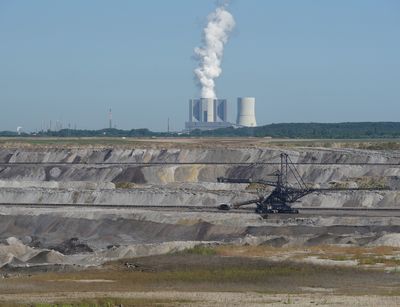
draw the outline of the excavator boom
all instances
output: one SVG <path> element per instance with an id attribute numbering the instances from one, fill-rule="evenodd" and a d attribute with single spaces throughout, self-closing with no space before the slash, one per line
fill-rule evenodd
<path id="1" fill-rule="evenodd" d="M 297 213 L 298 211 L 290 207 L 287 203 L 292 203 L 312 192 L 305 184 L 294 165 L 287 154 L 281 153 L 281 162 L 280 169 L 273 175 L 277 177 L 277 181 L 273 181 L 261 179 L 243 178 L 231 178 L 221 177 L 217 178 L 218 182 L 227 183 L 246 183 L 248 184 L 255 183 L 274 187 L 273 191 L 268 195 L 260 198 L 242 202 L 230 204 L 223 204 L 219 206 L 219 210 L 225 210 L 236 209 L 246 205 L 252 204 L 256 203 L 257 207 L 256 212 L 264 214 L 267 213 Z M 290 186 L 287 181 L 289 172 L 292 173 L 297 182 L 298 188 Z"/>
<path id="2" fill-rule="evenodd" d="M 273 187 L 277 186 L 277 183 L 272 181 L 264 180 L 261 179 L 255 180 L 251 178 L 246 179 L 244 178 L 234 178 L 218 177 L 217 180 L 218 182 L 223 183 L 244 183 L 248 184 L 255 183 L 264 185 L 273 186 Z"/>
<path id="3" fill-rule="evenodd" d="M 280 158 L 281 158 L 280 167 L 278 171 L 273 174 L 277 177 L 276 181 L 265 180 L 261 179 L 243 178 L 231 178 L 219 177 L 217 182 L 228 183 L 256 183 L 274 187 L 271 193 L 257 199 L 230 204 L 223 204 L 219 206 L 219 209 L 224 210 L 236 209 L 246 205 L 253 204 L 257 204 L 256 212 L 261 214 L 272 213 L 298 213 L 298 210 L 291 207 L 291 204 L 297 201 L 308 194 L 316 192 L 341 191 L 370 190 L 381 190 L 383 189 L 370 188 L 366 189 L 360 188 L 345 188 L 321 189 L 309 188 L 300 175 L 300 174 L 288 155 L 284 153 L 281 153 Z M 288 182 L 288 176 L 291 175 L 295 180 L 295 185 L 290 185 Z"/>

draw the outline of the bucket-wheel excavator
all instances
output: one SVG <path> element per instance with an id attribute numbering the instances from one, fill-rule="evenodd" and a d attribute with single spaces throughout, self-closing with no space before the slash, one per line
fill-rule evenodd
<path id="1" fill-rule="evenodd" d="M 237 209 L 245 205 L 256 204 L 256 213 L 262 214 L 275 213 L 282 213 L 297 214 L 299 211 L 291 206 L 294 203 L 303 197 L 313 192 L 334 191 L 365 190 L 383 190 L 379 188 L 372 189 L 352 188 L 336 188 L 322 189 L 310 188 L 303 180 L 294 164 L 287 153 L 280 153 L 280 167 L 276 172 L 270 175 L 276 177 L 276 181 L 233 178 L 229 178 L 221 177 L 217 178 L 218 182 L 225 183 L 253 183 L 275 187 L 270 194 L 246 201 L 229 204 L 221 204 L 217 209 L 226 210 Z M 289 174 L 295 178 L 295 184 L 289 184 L 288 179 Z"/>

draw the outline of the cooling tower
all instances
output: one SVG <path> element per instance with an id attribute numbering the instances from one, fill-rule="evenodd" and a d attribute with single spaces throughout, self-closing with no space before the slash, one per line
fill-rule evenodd
<path id="1" fill-rule="evenodd" d="M 244 98 L 238 98 L 237 123 L 237 125 L 241 126 L 250 127 L 255 127 L 256 125 L 255 108 L 255 98 L 250 97 L 246 97 Z"/>

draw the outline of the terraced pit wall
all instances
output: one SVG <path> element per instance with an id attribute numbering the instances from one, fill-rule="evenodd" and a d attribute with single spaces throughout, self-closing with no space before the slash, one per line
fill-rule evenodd
<path id="1" fill-rule="evenodd" d="M 165 149 L 115 148 L 45 148 L 35 147 L 31 148 L 0 148 L 0 203 L 47 203 L 80 204 L 135 205 L 213 206 L 225 202 L 244 200 L 262 193 L 268 193 L 268 187 L 265 191 L 246 185 L 219 184 L 216 180 L 218 176 L 275 180 L 269 176 L 278 169 L 278 165 L 263 165 L 258 163 L 278 162 L 282 149 L 270 148 L 175 148 Z M 400 199 L 397 190 L 400 186 L 400 153 L 396 151 L 375 151 L 347 149 L 299 148 L 283 151 L 289 154 L 292 161 L 300 164 L 296 166 L 305 182 L 313 187 L 349 187 L 390 188 L 390 191 L 357 191 L 310 194 L 295 206 L 320 207 L 396 207 Z M 293 183 L 295 178 L 289 178 Z"/>

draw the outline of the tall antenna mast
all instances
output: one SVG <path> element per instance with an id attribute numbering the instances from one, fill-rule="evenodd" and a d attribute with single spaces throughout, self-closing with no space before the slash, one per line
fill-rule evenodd
<path id="1" fill-rule="evenodd" d="M 112 111 L 110 107 L 109 112 L 109 129 L 112 129 Z"/>

